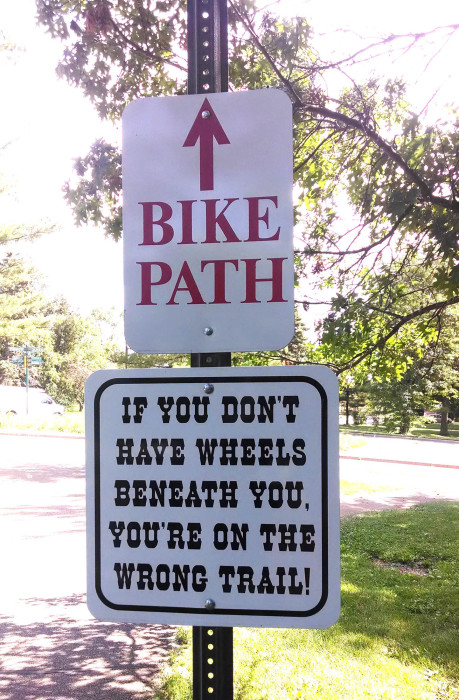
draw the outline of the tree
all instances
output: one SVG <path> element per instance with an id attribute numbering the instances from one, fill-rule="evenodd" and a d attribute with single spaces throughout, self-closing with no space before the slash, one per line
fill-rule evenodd
<path id="1" fill-rule="evenodd" d="M 9 357 L 9 346 L 28 343 L 39 344 L 46 335 L 48 324 L 48 301 L 43 294 L 40 276 L 35 268 L 19 256 L 12 253 L 7 253 L 0 260 L 0 346 L 3 360 Z"/>
<path id="2" fill-rule="evenodd" d="M 311 27 L 303 17 L 286 23 L 271 13 L 258 11 L 253 1 L 229 0 L 231 89 L 277 86 L 289 95 L 293 105 L 297 232 L 303 242 L 296 252 L 298 278 L 315 278 L 312 286 L 329 305 L 341 324 L 360 331 L 352 353 L 348 336 L 344 362 L 331 354 L 341 340 L 337 329 L 335 345 L 329 344 L 324 358 L 339 372 L 352 370 L 364 361 L 388 353 L 392 358 L 391 372 L 404 373 L 403 349 L 415 334 L 426 347 L 439 319 L 449 307 L 459 303 L 458 187 L 459 169 L 459 123 L 454 109 L 436 124 L 427 123 L 423 114 L 414 114 L 406 102 L 403 81 L 371 78 L 360 84 L 351 75 L 358 62 L 374 58 L 379 52 L 404 51 L 427 39 L 441 43 L 458 32 L 459 26 L 433 27 L 429 32 L 399 36 L 392 34 L 331 62 L 322 59 L 313 47 Z M 136 97 L 184 92 L 185 86 L 185 5 L 179 0 L 158 3 L 97 0 L 37 0 L 38 20 L 65 45 L 58 71 L 61 76 L 81 88 L 104 118 L 118 120 L 125 105 Z M 117 239 L 121 234 L 120 197 L 120 154 L 116 147 L 100 140 L 75 165 L 75 178 L 66 185 L 66 196 L 79 223 L 96 222 Z M 397 280 L 405 271 L 414 272 L 417 266 L 436 271 L 425 299 L 417 294 L 418 306 L 405 315 L 392 309 L 409 294 L 416 296 L 416 287 L 397 285 Z M 349 76 L 346 86 L 331 95 L 324 86 L 332 73 Z M 374 308 L 378 314 L 378 323 L 372 324 Z M 311 305 L 315 299 L 308 293 L 305 302 Z M 324 336 L 330 327 L 330 316 L 324 327 Z"/>
<path id="3" fill-rule="evenodd" d="M 114 343 L 104 337 L 104 332 L 98 322 L 99 312 L 84 318 L 73 312 L 67 303 L 61 302 L 60 314 L 54 317 L 51 332 L 50 341 L 43 352 L 43 362 L 39 374 L 42 385 L 55 400 L 67 406 L 77 403 L 81 411 L 84 404 L 84 386 L 86 380 L 92 372 L 107 366 L 115 350 Z"/>

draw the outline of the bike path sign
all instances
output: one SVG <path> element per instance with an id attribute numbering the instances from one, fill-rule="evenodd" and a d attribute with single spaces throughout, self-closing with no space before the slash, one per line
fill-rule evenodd
<path id="1" fill-rule="evenodd" d="M 265 89 L 244 92 L 148 98 L 137 100 L 128 105 L 123 115 L 123 218 L 125 309 L 125 334 L 128 345 L 137 352 L 150 353 L 214 352 L 280 349 L 290 342 L 294 331 L 292 110 L 289 98 L 282 91 Z"/>

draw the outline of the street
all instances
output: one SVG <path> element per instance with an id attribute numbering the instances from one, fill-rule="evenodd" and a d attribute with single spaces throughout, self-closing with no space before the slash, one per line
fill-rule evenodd
<path id="1" fill-rule="evenodd" d="M 87 611 L 85 600 L 84 440 L 79 438 L 2 435 L 0 439 L 0 499 L 2 576 L 0 588 L 0 697 L 4 700 L 69 700 L 81 698 L 88 700 L 142 700 L 151 694 L 152 683 L 173 644 L 174 628 L 156 625 L 146 626 L 97 622 Z M 450 468 L 365 460 L 361 457 L 404 459 L 405 449 L 409 450 L 410 461 L 431 462 L 426 445 L 415 441 L 401 449 L 400 440 L 386 440 L 372 448 L 368 438 L 367 448 L 345 453 L 341 463 L 341 477 L 347 482 L 357 482 L 364 485 L 363 493 L 354 493 L 342 500 L 343 515 L 369 509 L 404 507 L 437 498 L 459 500 L 459 470 L 451 467 L 458 463 L 459 445 L 434 444 L 435 463 L 447 464 Z"/>

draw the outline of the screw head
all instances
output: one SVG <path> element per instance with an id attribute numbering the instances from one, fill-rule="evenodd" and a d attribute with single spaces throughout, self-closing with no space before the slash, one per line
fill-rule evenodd
<path id="1" fill-rule="evenodd" d="M 214 387 L 212 384 L 208 383 L 206 383 L 203 388 L 204 392 L 204 393 L 209 394 L 213 393 L 214 389 Z"/>
<path id="2" fill-rule="evenodd" d="M 209 119 L 211 116 L 211 112 L 208 110 L 203 110 L 203 112 L 201 114 L 202 118 L 205 119 Z"/>
<path id="3" fill-rule="evenodd" d="M 208 610 L 210 611 L 215 609 L 216 606 L 215 601 L 214 601 L 211 599 L 207 599 L 204 604 L 204 607 Z"/>
<path id="4" fill-rule="evenodd" d="M 207 328 L 204 328 L 204 334 L 208 336 L 210 336 L 214 333 L 213 328 L 209 327 L 205 327 Z"/>

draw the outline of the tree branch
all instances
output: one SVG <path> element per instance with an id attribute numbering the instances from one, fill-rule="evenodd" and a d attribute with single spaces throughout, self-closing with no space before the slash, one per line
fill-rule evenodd
<path id="1" fill-rule="evenodd" d="M 430 304 L 402 317 L 386 335 L 360 353 L 356 355 L 338 369 L 338 374 L 353 368 L 369 356 L 377 349 L 384 347 L 388 340 L 392 337 L 406 324 L 423 315 L 432 311 L 441 312 L 447 307 L 459 303 L 459 295 L 447 300 Z"/>

